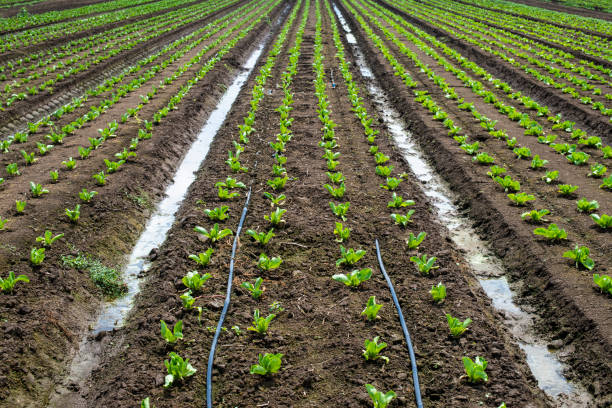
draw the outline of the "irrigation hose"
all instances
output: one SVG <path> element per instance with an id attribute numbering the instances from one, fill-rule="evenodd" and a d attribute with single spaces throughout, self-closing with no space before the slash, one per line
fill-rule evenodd
<path id="1" fill-rule="evenodd" d="M 376 238 L 375 243 L 379 265 L 382 273 L 387 283 L 397 310 L 400 322 L 406 341 L 410 357 L 411 363 L 416 402 L 417 408 L 422 408 L 423 406 L 422 402 L 418 376 L 418 371 L 416 363 L 416 360 L 410 337 L 397 296 L 390 278 L 385 269 L 382 259 L 378 240 Z"/>
<path id="2" fill-rule="evenodd" d="M 207 408 L 212 408 L 212 374 L 215 351 L 218 340 L 230 302 L 234 270 L 234 263 L 238 240 L 247 212 L 251 194 L 251 190 L 249 187 L 249 190 L 234 239 L 231 254 L 228 281 L 226 295 L 223 307 L 212 343 L 207 366 L 206 387 Z"/>

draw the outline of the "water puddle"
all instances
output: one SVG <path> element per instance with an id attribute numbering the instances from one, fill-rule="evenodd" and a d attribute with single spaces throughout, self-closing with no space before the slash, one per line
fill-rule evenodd
<path id="1" fill-rule="evenodd" d="M 165 240 L 168 232 L 174 222 L 176 214 L 190 186 L 196 178 L 196 172 L 206 157 L 211 143 L 224 121 L 239 93 L 255 66 L 269 38 L 269 34 L 252 53 L 243 66 L 243 70 L 234 80 L 220 100 L 196 139 L 185 156 L 174 176 L 172 184 L 168 186 L 165 192 L 166 198 L 160 202 L 132 251 L 123 275 L 129 291 L 124 297 L 106 304 L 93 328 L 93 335 L 120 327 L 133 305 L 134 297 L 140 292 L 140 275 L 151 266 L 147 258 L 152 250 L 159 247 Z M 53 407 L 81 406 L 74 400 L 80 398 L 73 393 L 91 373 L 92 368 L 98 364 L 101 351 L 100 341 L 91 341 L 87 336 L 81 343 L 71 365 L 69 377 L 64 385 L 60 385 L 48 406 Z"/>
<path id="2" fill-rule="evenodd" d="M 401 150 L 413 173 L 420 182 L 422 190 L 432 203 L 441 224 L 446 226 L 455 245 L 461 249 L 486 294 L 492 301 L 494 307 L 503 314 L 505 324 L 527 357 L 527 363 L 542 390 L 554 399 L 558 407 L 590 406 L 590 395 L 580 386 L 571 383 L 563 376 L 564 366 L 556 355 L 550 352 L 544 340 L 536 337 L 532 329 L 533 316 L 520 308 L 513 301 L 514 293 L 505 277 L 506 273 L 501 261 L 478 236 L 469 219 L 460 213 L 453 200 L 454 195 L 445 182 L 426 161 L 423 153 L 404 126 L 401 116 L 389 102 L 389 98 L 379 85 L 340 10 L 334 3 L 333 8 L 346 34 L 346 38 L 352 49 L 356 64 L 364 78 L 368 78 L 367 85 L 369 95 L 377 106 L 378 114 L 383 118 L 388 130 Z"/>

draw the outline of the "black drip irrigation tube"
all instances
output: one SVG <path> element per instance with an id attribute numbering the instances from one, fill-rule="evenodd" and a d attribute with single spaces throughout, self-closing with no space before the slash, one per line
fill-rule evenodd
<path id="1" fill-rule="evenodd" d="M 423 408 L 418 376 L 418 371 L 416 363 L 416 360 L 410 337 L 403 315 L 397 296 L 390 278 L 385 269 L 382 259 L 378 240 L 376 238 L 375 243 L 379 265 L 382 273 L 387 283 L 397 310 L 400 322 L 408 348 L 412 368 L 412 372 L 415 394 L 417 408 Z"/>
<path id="2" fill-rule="evenodd" d="M 247 212 L 251 194 L 251 188 L 249 190 L 234 239 L 232 249 L 226 295 L 222 311 L 219 320 L 216 331 L 211 344 L 207 368 L 206 385 L 207 408 L 212 408 L 212 373 L 215 353 L 218 340 L 230 302 L 234 270 L 234 263 L 237 244 L 240 234 Z"/>

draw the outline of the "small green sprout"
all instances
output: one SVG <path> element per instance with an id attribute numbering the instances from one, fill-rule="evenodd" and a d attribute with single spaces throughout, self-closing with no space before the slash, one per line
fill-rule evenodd
<path id="1" fill-rule="evenodd" d="M 455 337 L 459 337 L 467 330 L 468 326 L 472 321 L 469 317 L 465 321 L 461 322 L 460 319 L 453 317 L 449 314 L 446 314 L 446 316 L 451 335 Z"/>
<path id="2" fill-rule="evenodd" d="M 0 278 L 0 290 L 4 293 L 12 293 L 15 285 L 19 282 L 30 283 L 29 278 L 25 275 L 20 275 L 16 277 L 14 271 L 9 271 L 7 278 Z"/>
<path id="3" fill-rule="evenodd" d="M 469 357 L 463 357 L 462 359 L 467 377 L 469 378 L 470 382 L 475 383 L 482 381 L 488 381 L 488 377 L 485 371 L 487 366 L 487 362 L 484 358 L 477 356 L 473 362 Z"/>
<path id="4" fill-rule="evenodd" d="M 164 388 L 169 388 L 176 380 L 180 381 L 195 374 L 197 370 L 189 363 L 189 359 L 184 359 L 174 352 L 170 352 L 169 356 L 171 360 L 165 360 L 164 362 L 168 373 L 165 378 Z"/>
<path id="5" fill-rule="evenodd" d="M 268 271 L 279 268 L 282 263 L 282 259 L 279 257 L 268 257 L 265 253 L 261 253 L 258 261 L 257 264 L 259 268 L 265 271 Z"/>
<path id="6" fill-rule="evenodd" d="M 594 274 L 593 277 L 594 282 L 600 289 L 602 293 L 606 293 L 610 295 L 612 295 L 612 279 L 609 275 L 604 275 Z"/>
<path id="7" fill-rule="evenodd" d="M 362 310 L 361 315 L 365 315 L 366 316 L 368 320 L 372 321 L 378 318 L 379 318 L 378 313 L 382 306 L 381 304 L 377 304 L 375 296 L 370 296 L 363 311 Z"/>
<path id="8" fill-rule="evenodd" d="M 381 184 L 380 187 L 387 190 L 392 191 L 396 190 L 399 186 L 399 185 L 402 181 L 402 179 L 400 179 L 393 177 L 387 177 L 386 180 L 386 184 L 384 185 Z"/>
<path id="9" fill-rule="evenodd" d="M 36 198 L 40 197 L 44 194 L 48 194 L 49 190 L 42 187 L 42 185 L 38 183 L 30 182 L 30 189 L 32 196 L 32 197 Z"/>
<path id="10" fill-rule="evenodd" d="M 591 171 L 588 175 L 588 177 L 600 178 L 604 176 L 608 168 L 604 165 L 599 163 L 594 163 L 596 164 L 591 165 Z"/>
<path id="11" fill-rule="evenodd" d="M 347 286 L 352 287 L 357 287 L 363 282 L 370 279 L 372 275 L 372 270 L 369 268 L 364 268 L 360 270 L 354 270 L 347 274 L 336 274 L 332 276 L 333 280 L 343 283 Z"/>
<path id="12" fill-rule="evenodd" d="M 277 207 L 274 211 L 269 214 L 271 215 L 266 215 L 265 214 L 264 219 L 268 221 L 274 226 L 278 226 L 286 221 L 282 219 L 282 217 L 286 212 L 287 210 Z"/>
<path id="13" fill-rule="evenodd" d="M 230 229 L 226 229 L 220 230 L 218 223 L 215 223 L 213 227 L 209 230 L 199 226 L 194 227 L 194 231 L 199 233 L 208 239 L 213 243 L 217 242 L 226 237 L 234 234 Z"/>
<path id="14" fill-rule="evenodd" d="M 183 320 L 178 320 L 174 326 L 172 332 L 168 327 L 164 320 L 160 320 L 161 330 L 161 335 L 165 340 L 168 343 L 172 344 L 176 343 L 179 339 L 183 339 L 183 335 L 182 331 L 183 325 Z"/>
<path id="15" fill-rule="evenodd" d="M 432 296 L 433 301 L 439 304 L 444 302 L 444 301 L 446 297 L 446 287 L 441 282 L 434 286 L 433 285 L 429 292 Z"/>
<path id="16" fill-rule="evenodd" d="M 240 188 L 246 188 L 245 184 L 231 177 L 227 177 L 225 181 L 222 181 L 215 183 L 215 187 L 222 187 L 227 189 Z"/>
<path id="17" fill-rule="evenodd" d="M 406 241 L 407 246 L 409 250 L 417 249 L 421 243 L 422 243 L 426 236 L 426 232 L 421 232 L 416 236 L 411 232 L 410 231 L 408 239 Z"/>
<path id="18" fill-rule="evenodd" d="M 16 200 L 16 212 L 19 214 L 23 213 L 25 209 L 27 202 L 25 201 Z"/>
<path id="19" fill-rule="evenodd" d="M 340 222 L 335 222 L 335 226 L 334 233 L 338 238 L 334 241 L 339 242 L 346 242 L 349 238 L 350 234 L 350 230 L 351 231 L 349 227 L 344 227 L 342 223 Z"/>
<path id="20" fill-rule="evenodd" d="M 388 391 L 386 394 L 382 392 L 377 390 L 375 387 L 370 384 L 366 384 L 365 387 L 373 403 L 373 408 L 386 408 L 392 399 L 396 397 L 396 393 L 392 391 Z"/>
<path id="21" fill-rule="evenodd" d="M 77 204 L 74 209 L 70 209 L 66 208 L 65 210 L 65 214 L 69 219 L 72 223 L 77 223 L 80 217 L 80 204 Z"/>
<path id="22" fill-rule="evenodd" d="M 264 289 L 262 289 L 263 279 L 259 276 L 253 283 L 246 281 L 241 284 L 241 287 L 249 291 L 250 292 L 253 299 L 258 299 L 262 296 Z"/>
<path id="23" fill-rule="evenodd" d="M 547 222 L 547 220 L 543 218 L 551 212 L 547 209 L 545 209 L 535 210 L 535 209 L 528 212 L 525 212 L 521 215 L 522 219 L 528 222 L 536 223 Z"/>
<path id="24" fill-rule="evenodd" d="M 612 216 L 605 214 L 597 215 L 599 214 L 591 214 L 590 216 L 600 228 L 605 229 L 612 229 Z"/>
<path id="25" fill-rule="evenodd" d="M 262 246 L 267 245 L 274 236 L 276 236 L 273 231 L 275 230 L 272 228 L 267 232 L 263 232 L 259 233 L 254 230 L 251 229 L 247 230 L 247 235 L 251 236 L 258 244 Z"/>
<path id="26" fill-rule="evenodd" d="M 336 262 L 336 266 L 339 267 L 343 265 L 350 266 L 354 265 L 366 254 L 366 250 L 356 250 L 352 248 L 347 249 L 341 245 L 340 248 L 341 256 Z"/>
<path id="27" fill-rule="evenodd" d="M 58 181 L 59 175 L 58 171 L 52 170 L 50 171 L 49 172 L 50 178 L 52 183 L 56 183 Z"/>
<path id="28" fill-rule="evenodd" d="M 557 241 L 567 239 L 567 234 L 565 230 L 559 228 L 556 224 L 552 223 L 546 228 L 542 228 L 542 227 L 534 229 L 533 233 L 544 237 L 552 241 Z"/>
<path id="29" fill-rule="evenodd" d="M 508 194 L 508 198 L 516 205 L 519 206 L 523 206 L 529 201 L 534 201 L 536 196 L 522 192 L 518 192 L 520 193 L 512 193 Z"/>
<path id="30" fill-rule="evenodd" d="M 499 176 L 500 176 L 505 173 L 506 173 L 507 170 L 503 167 L 495 165 L 490 167 L 490 171 L 486 174 L 490 176 L 490 177 L 494 179 Z"/>
<path id="31" fill-rule="evenodd" d="M 506 176 L 502 179 L 501 177 L 497 176 L 494 179 L 499 185 L 503 187 L 505 192 L 513 191 L 516 192 L 520 191 L 520 182 L 517 180 L 513 180 L 510 176 Z"/>
<path id="32" fill-rule="evenodd" d="M 379 354 L 383 349 L 387 347 L 387 345 L 385 342 L 377 343 L 381 337 L 377 336 L 372 340 L 365 339 L 364 344 L 365 349 L 362 354 L 366 360 L 366 361 L 375 360 L 380 358 L 387 363 L 389 362 L 389 358 L 385 356 Z"/>
<path id="33" fill-rule="evenodd" d="M 285 200 L 286 200 L 286 196 L 284 194 L 280 194 L 276 197 L 272 194 L 268 192 L 264 192 L 263 195 L 271 201 L 271 206 L 277 206 L 282 205 Z"/>
<path id="34" fill-rule="evenodd" d="M 431 272 L 431 270 L 439 268 L 439 266 L 434 266 L 434 264 L 437 259 L 436 257 L 432 257 L 428 258 L 427 254 L 423 254 L 421 257 L 413 256 L 409 259 L 415 263 L 418 269 L 421 273 L 426 275 Z"/>
<path id="35" fill-rule="evenodd" d="M 338 204 L 332 203 L 334 202 L 329 202 L 330 207 L 334 215 L 335 215 L 339 218 L 340 218 L 344 221 L 346 221 L 346 215 L 348 211 L 350 204 L 349 202 Z"/>
<path id="36" fill-rule="evenodd" d="M 203 267 L 207 266 L 210 262 L 212 255 L 215 251 L 211 248 L 208 248 L 204 253 L 192 254 L 189 255 L 188 258 L 193 261 L 197 263 L 199 266 Z"/>
<path id="37" fill-rule="evenodd" d="M 79 198 L 85 203 L 89 203 L 98 193 L 95 191 L 88 191 L 87 189 L 83 188 L 81 192 L 79 192 Z"/>
<path id="38" fill-rule="evenodd" d="M 588 213 L 596 211 L 599 207 L 599 203 L 595 200 L 589 201 L 585 198 L 581 198 L 581 199 L 577 201 L 577 210 L 580 212 L 586 212 Z"/>
<path id="39" fill-rule="evenodd" d="M 52 231 L 48 230 L 46 230 L 43 236 L 38 236 L 36 239 L 37 242 L 41 242 L 43 246 L 49 248 L 56 240 L 61 239 L 64 235 L 63 233 L 53 236 L 53 235 Z"/>
<path id="40" fill-rule="evenodd" d="M 344 197 L 345 192 L 346 188 L 344 182 L 343 182 L 337 187 L 335 187 L 329 184 L 325 184 L 324 187 L 332 196 L 332 197 L 337 198 L 339 199 Z"/>
<path id="41" fill-rule="evenodd" d="M 32 248 L 30 254 L 30 261 L 33 266 L 37 266 L 41 265 L 45 258 L 45 248 Z"/>
<path id="42" fill-rule="evenodd" d="M 547 171 L 543 177 L 542 175 L 542 180 L 546 182 L 544 183 L 550 184 L 558 179 L 559 175 L 559 172 L 555 170 L 553 171 Z"/>
<path id="43" fill-rule="evenodd" d="M 281 365 L 283 354 L 280 353 L 276 354 L 266 353 L 263 355 L 259 353 L 258 360 L 258 364 L 252 365 L 250 369 L 250 374 L 264 375 L 264 376 L 276 373 L 280 369 Z"/>
<path id="44" fill-rule="evenodd" d="M 403 200 L 403 198 L 394 192 L 392 196 L 392 200 L 388 202 L 387 207 L 390 208 L 400 208 L 415 205 L 415 202 L 412 200 Z"/>
<path id="45" fill-rule="evenodd" d="M 61 164 L 65 166 L 67 170 L 73 170 L 76 166 L 76 160 L 75 160 L 71 157 L 68 158 L 70 159 L 61 162 Z"/>
<path id="46" fill-rule="evenodd" d="M 100 171 L 100 172 L 93 175 L 92 178 L 94 178 L 98 186 L 102 186 L 106 184 L 106 176 L 104 172 L 105 171 Z"/>
<path id="47" fill-rule="evenodd" d="M 20 175 L 20 172 L 19 172 L 17 163 L 11 163 L 6 166 L 6 171 L 9 176 L 16 176 Z"/>
<path id="48" fill-rule="evenodd" d="M 207 280 L 211 278 L 211 274 L 207 273 L 201 275 L 196 271 L 190 271 L 182 278 L 182 282 L 185 286 L 191 290 L 196 291 L 200 291 Z"/>
<path id="49" fill-rule="evenodd" d="M 398 214 L 394 213 L 389 216 L 394 220 L 395 224 L 400 226 L 404 228 L 408 226 L 409 225 L 407 224 L 412 222 L 411 217 L 415 212 L 415 210 L 410 210 L 405 214 L 407 215 Z"/>
<path id="50" fill-rule="evenodd" d="M 271 187 L 273 190 L 277 191 L 281 190 L 286 187 L 285 186 L 288 180 L 288 176 L 283 176 L 285 177 L 276 177 L 272 179 L 267 180 L 267 185 Z"/>
<path id="51" fill-rule="evenodd" d="M 595 265 L 594 261 L 589 257 L 590 251 L 589 247 L 583 246 L 579 247 L 577 244 L 574 249 L 567 251 L 563 253 L 563 257 L 566 258 L 572 259 L 575 263 L 576 268 L 579 268 L 581 266 L 589 270 L 593 269 Z"/>
<path id="52" fill-rule="evenodd" d="M 571 196 L 578 188 L 578 186 L 571 185 L 567 184 L 561 184 L 563 185 L 559 185 L 558 193 L 563 196 Z"/>
<path id="53" fill-rule="evenodd" d="M 211 210 L 209 209 L 205 209 L 204 212 L 209 218 L 210 219 L 214 221 L 222 221 L 229 218 L 228 212 L 229 208 L 228 206 L 222 205 Z"/>
<path id="54" fill-rule="evenodd" d="M 267 334 L 268 328 L 270 323 L 276 316 L 275 314 L 271 314 L 266 317 L 261 317 L 259 309 L 255 309 L 253 316 L 253 326 L 247 328 L 247 330 L 256 332 L 261 335 Z"/>
<path id="55" fill-rule="evenodd" d="M 532 160 L 531 164 L 531 168 L 535 170 L 538 169 L 542 168 L 550 161 L 542 159 L 541 159 L 539 155 L 535 155 Z"/>

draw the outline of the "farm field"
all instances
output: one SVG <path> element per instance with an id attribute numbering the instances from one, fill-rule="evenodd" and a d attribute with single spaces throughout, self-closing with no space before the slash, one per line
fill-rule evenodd
<path id="1" fill-rule="evenodd" d="M 115 0 L 109 1 L 11 0 L 0 2 L 0 363 L 0 407 L 555 407 L 611 407 L 612 403 L 612 26 L 609 13 L 535 1 L 475 0 Z"/>

